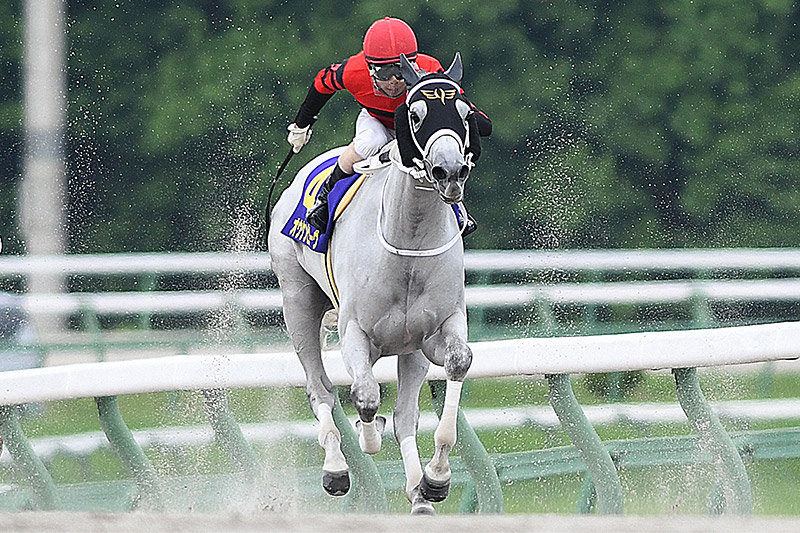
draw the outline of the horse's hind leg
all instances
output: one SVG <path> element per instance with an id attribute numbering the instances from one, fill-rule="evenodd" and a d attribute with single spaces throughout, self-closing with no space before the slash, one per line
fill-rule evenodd
<path id="1" fill-rule="evenodd" d="M 382 443 L 382 434 L 385 427 L 386 419 L 382 416 L 377 416 L 377 412 L 380 406 L 380 389 L 372 370 L 372 365 L 377 358 L 377 353 L 366 335 L 356 323 L 347 324 L 340 326 L 342 353 L 346 368 L 353 380 L 351 387 L 351 398 L 359 416 L 357 427 L 360 447 L 365 453 L 374 454 L 380 451 Z"/>
<path id="2" fill-rule="evenodd" d="M 323 315 L 331 307 L 326 295 L 321 291 L 312 278 L 303 271 L 298 270 L 288 279 L 280 275 L 284 316 L 293 345 L 306 374 L 306 391 L 311 409 L 320 423 L 318 441 L 325 452 L 323 468 L 323 487 L 330 495 L 339 496 L 346 494 L 350 487 L 348 466 L 341 450 L 341 435 L 334 422 L 332 413 L 335 399 L 334 389 L 325 371 L 321 356 L 320 329 Z"/>
<path id="3" fill-rule="evenodd" d="M 444 500 L 448 496 L 451 474 L 449 463 L 449 455 L 456 441 L 457 429 L 456 424 L 463 381 L 472 361 L 472 353 L 466 342 L 466 320 L 463 314 L 457 313 L 446 320 L 437 334 L 431 337 L 424 347 L 425 355 L 435 363 L 444 366 L 447 379 L 444 406 L 434 437 L 435 448 L 433 457 L 426 467 L 420 486 L 421 494 L 428 500 L 436 502 Z"/>
<path id="4" fill-rule="evenodd" d="M 420 350 L 411 354 L 399 355 L 397 362 L 398 384 L 397 398 L 394 409 L 393 421 L 395 436 L 400 447 L 406 478 L 406 495 L 412 505 L 410 514 L 422 514 L 431 515 L 435 514 L 433 507 L 422 495 L 419 486 L 423 476 L 418 448 L 417 439 L 419 412 L 419 394 L 430 364 Z"/>

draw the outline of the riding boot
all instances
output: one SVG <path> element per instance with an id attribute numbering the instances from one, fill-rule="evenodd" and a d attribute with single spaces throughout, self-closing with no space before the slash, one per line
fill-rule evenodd
<path id="1" fill-rule="evenodd" d="M 346 174 L 337 163 L 330 175 L 321 186 L 314 205 L 309 209 L 306 215 L 306 219 L 311 225 L 322 233 L 326 231 L 329 217 L 328 208 L 328 196 L 336 182 L 353 174 Z"/>
<path id="2" fill-rule="evenodd" d="M 468 213 L 467 213 L 463 203 L 459 205 L 459 209 L 457 213 L 457 217 L 459 226 L 460 228 L 463 223 L 463 229 L 461 233 L 463 238 L 477 230 L 477 223 L 473 217 Z M 464 213 L 466 213 L 467 217 L 466 221 L 464 221 Z"/>
<path id="3" fill-rule="evenodd" d="M 471 215 L 467 214 L 467 219 L 466 226 L 462 233 L 462 238 L 464 238 L 472 233 L 477 230 L 478 226 L 476 221 Z"/>

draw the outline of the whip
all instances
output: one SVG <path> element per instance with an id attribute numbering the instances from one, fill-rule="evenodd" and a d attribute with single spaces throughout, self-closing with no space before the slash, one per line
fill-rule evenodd
<path id="1" fill-rule="evenodd" d="M 274 189 L 279 178 L 282 173 L 295 153 L 292 147 L 290 148 L 288 153 L 278 170 L 272 183 L 269 191 L 265 213 L 265 238 L 264 236 L 265 249 L 268 248 L 268 236 L 270 227 L 271 201 Z"/>

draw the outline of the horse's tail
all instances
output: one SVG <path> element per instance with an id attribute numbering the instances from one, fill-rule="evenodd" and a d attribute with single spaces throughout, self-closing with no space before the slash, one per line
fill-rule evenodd
<path id="1" fill-rule="evenodd" d="M 334 330 L 338 325 L 338 309 L 332 308 L 324 313 L 320 326 L 320 345 L 324 351 L 328 332 Z"/>

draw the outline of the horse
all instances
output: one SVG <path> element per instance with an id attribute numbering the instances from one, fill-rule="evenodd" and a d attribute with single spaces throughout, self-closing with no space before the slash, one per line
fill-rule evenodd
<path id="1" fill-rule="evenodd" d="M 462 233 L 467 221 L 462 202 L 466 180 L 474 163 L 477 127 L 460 85 L 463 69 L 458 53 L 445 73 L 418 73 L 403 55 L 400 68 L 408 86 L 407 97 L 395 114 L 397 140 L 390 143 L 384 152 L 359 166 L 366 178 L 346 209 L 335 221 L 326 254 L 319 253 L 280 232 L 304 196 L 309 194 L 304 180 L 322 155 L 304 167 L 283 192 L 272 212 L 268 241 L 272 266 L 281 287 L 285 325 L 306 375 L 306 391 L 311 409 L 319 422 L 318 442 L 324 451 L 323 488 L 332 496 L 344 495 L 350 486 L 347 462 L 341 450 L 341 436 L 332 416 L 335 394 L 321 357 L 321 329 L 324 315 L 332 309 L 338 310 L 338 330 L 343 361 L 352 380 L 351 397 L 358 414 L 357 428 L 361 451 L 372 455 L 380 451 L 386 418 L 378 414 L 381 393 L 371 367 L 380 357 L 397 356 L 398 391 L 393 413 L 394 433 L 401 450 L 406 479 L 405 491 L 413 514 L 435 514 L 432 503 L 443 501 L 448 495 L 451 475 L 449 455 L 456 441 L 456 423 L 462 385 L 473 359 L 467 337 Z M 417 444 L 420 391 L 431 363 L 444 367 L 446 378 L 444 408 L 434 435 L 435 451 L 423 470 Z M 305 205 L 313 205 L 313 195 Z"/>

